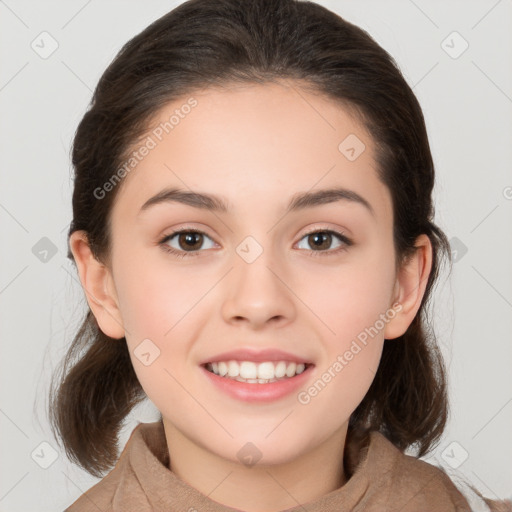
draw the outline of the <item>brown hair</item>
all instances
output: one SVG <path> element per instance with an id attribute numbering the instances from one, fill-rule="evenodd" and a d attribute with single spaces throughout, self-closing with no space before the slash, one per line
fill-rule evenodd
<path id="1" fill-rule="evenodd" d="M 73 216 L 68 235 L 84 229 L 96 259 L 108 263 L 111 242 L 109 216 L 119 186 L 99 200 L 93 192 L 107 182 L 119 167 L 132 146 L 148 130 L 148 122 L 165 104 L 193 91 L 233 83 L 262 83 L 286 79 L 298 80 L 315 91 L 354 110 L 372 135 L 378 150 L 379 179 L 389 188 L 393 200 L 394 234 L 397 270 L 414 251 L 414 244 L 420 233 L 429 236 L 433 250 L 432 266 L 419 312 L 403 337 L 385 341 L 380 365 L 370 389 L 349 420 L 349 432 L 378 430 L 402 450 L 416 444 L 418 457 L 430 451 L 443 432 L 448 412 L 444 364 L 425 310 L 444 254 L 451 261 L 450 245 L 444 233 L 433 223 L 434 210 L 431 196 L 434 184 L 434 169 L 422 109 L 391 56 L 361 29 L 316 3 L 293 0 L 188 0 L 150 25 L 123 47 L 98 82 L 89 108 L 76 130 L 72 153 L 74 171 Z M 125 339 L 115 340 L 103 334 L 89 309 L 52 385 L 49 410 L 52 429 L 61 436 L 68 457 L 95 476 L 99 476 L 116 462 L 119 431 L 126 416 L 145 396 L 132 366 Z"/>

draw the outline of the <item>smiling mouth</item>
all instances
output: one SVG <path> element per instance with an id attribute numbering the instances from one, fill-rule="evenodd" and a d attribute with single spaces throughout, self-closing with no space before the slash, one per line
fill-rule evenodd
<path id="1" fill-rule="evenodd" d="M 256 363 L 251 361 L 242 361 L 230 360 L 207 363 L 203 365 L 206 369 L 217 376 L 246 383 L 257 384 L 265 384 L 290 379 L 302 373 L 314 364 L 307 363 L 297 363 L 290 361 L 268 361 Z"/>

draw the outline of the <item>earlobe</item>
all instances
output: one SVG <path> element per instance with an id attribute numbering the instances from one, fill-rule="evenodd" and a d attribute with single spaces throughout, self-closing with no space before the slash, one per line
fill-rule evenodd
<path id="1" fill-rule="evenodd" d="M 432 265 L 432 246 L 430 240 L 427 235 L 423 234 L 417 238 L 415 245 L 416 251 L 399 271 L 395 285 L 395 294 L 392 304 L 399 303 L 401 308 L 394 308 L 397 313 L 393 319 L 387 324 L 384 333 L 384 339 L 394 339 L 404 334 L 414 319 L 420 307 L 425 291 Z"/>
<path id="2" fill-rule="evenodd" d="M 72 233 L 69 242 L 70 248 L 76 263 L 81 283 L 83 288 L 90 308 L 95 317 L 102 332 L 112 338 L 119 339 L 124 337 L 125 333 L 111 274 L 108 268 L 94 257 L 89 244 L 86 231 L 80 230 Z"/>

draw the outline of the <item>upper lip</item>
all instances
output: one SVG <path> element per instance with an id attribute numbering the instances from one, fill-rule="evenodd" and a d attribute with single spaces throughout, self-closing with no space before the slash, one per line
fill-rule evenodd
<path id="1" fill-rule="evenodd" d="M 244 361 L 262 362 L 269 361 L 285 361 L 308 364 L 311 364 L 311 360 L 302 357 L 285 351 L 274 349 L 247 349 L 238 349 L 227 352 L 224 352 L 210 357 L 200 362 L 200 365 L 204 365 L 208 363 L 233 360 Z"/>

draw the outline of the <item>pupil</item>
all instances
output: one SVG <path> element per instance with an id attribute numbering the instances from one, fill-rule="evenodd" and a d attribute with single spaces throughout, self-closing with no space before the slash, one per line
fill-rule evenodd
<path id="1" fill-rule="evenodd" d="M 181 234 L 180 237 L 180 245 L 181 245 L 183 241 L 184 247 L 182 247 L 186 250 L 194 249 L 198 248 L 193 245 L 199 245 L 199 247 L 201 246 L 201 234 L 199 233 L 187 233 L 185 234 Z M 197 242 L 197 238 L 199 238 L 199 244 Z M 188 244 L 193 244 L 191 245 Z"/>
<path id="2" fill-rule="evenodd" d="M 326 240 L 329 241 L 330 239 L 330 234 L 325 232 L 319 232 L 309 236 L 311 237 L 313 241 L 313 245 L 316 247 L 322 247 L 322 242 L 323 244 Z M 329 245 L 328 243 L 327 246 Z"/>

